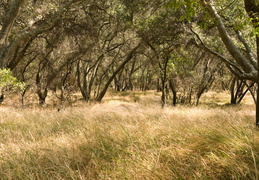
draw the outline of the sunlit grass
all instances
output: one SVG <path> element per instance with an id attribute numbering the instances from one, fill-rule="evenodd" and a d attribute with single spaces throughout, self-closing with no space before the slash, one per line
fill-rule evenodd
<path id="1" fill-rule="evenodd" d="M 203 105 L 196 107 L 179 106 L 162 109 L 159 103 L 159 96 L 155 96 L 150 93 L 146 94 L 140 94 L 136 102 L 134 94 L 114 96 L 116 100 L 107 99 L 102 103 L 70 108 L 66 108 L 59 112 L 55 109 L 48 109 L 32 108 L 18 109 L 7 107 L 1 107 L 0 120 L 0 179 L 254 179 L 258 178 L 259 133 L 254 125 L 254 104 L 245 104 L 234 106 L 211 106 Z"/>

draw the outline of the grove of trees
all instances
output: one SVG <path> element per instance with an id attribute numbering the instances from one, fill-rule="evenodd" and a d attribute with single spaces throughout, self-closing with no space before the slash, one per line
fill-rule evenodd
<path id="1" fill-rule="evenodd" d="M 109 88 L 115 91 L 152 90 L 162 91 L 161 100 L 162 107 L 167 103 L 174 105 L 181 103 L 198 105 L 201 95 L 210 89 L 231 91 L 231 103 L 238 104 L 249 91 L 252 95 L 256 104 L 256 125 L 259 126 L 259 92 L 256 87 L 259 83 L 258 65 L 259 47 L 259 3 L 255 0 L 153 0 L 103 0 L 97 1 L 87 0 L 3 0 L 0 3 L 0 68 L 4 71 L 9 68 L 17 80 L 24 83 L 20 89 L 23 104 L 26 103 L 26 93 L 33 92 L 37 94 L 39 104 L 45 104 L 50 91 L 59 98 L 61 106 L 74 92 L 80 92 L 83 100 L 87 102 L 91 100 L 101 101 Z M 10 88 L 4 88 L 1 93 L 2 98 Z M 172 102 L 167 101 L 170 93 L 172 97 Z"/>

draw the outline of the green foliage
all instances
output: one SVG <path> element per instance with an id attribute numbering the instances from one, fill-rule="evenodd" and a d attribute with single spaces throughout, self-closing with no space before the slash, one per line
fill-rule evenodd
<path id="1" fill-rule="evenodd" d="M 174 53 L 170 54 L 170 58 L 168 64 L 168 70 L 166 70 L 170 73 L 175 73 L 179 75 L 187 75 L 193 70 L 194 66 L 194 62 L 190 55 L 189 56 L 188 51 L 185 51 L 184 48 L 180 48 L 182 49 L 179 49 L 178 53 Z"/>
<path id="2" fill-rule="evenodd" d="M 186 13 L 183 14 L 180 18 L 181 21 L 184 20 L 188 21 L 189 23 L 195 15 L 197 11 L 198 10 L 196 10 L 199 4 L 198 3 L 196 0 L 175 0 L 171 1 L 171 2 L 167 4 L 167 8 L 168 7 L 172 9 L 178 9 L 183 8 Z"/>
<path id="3" fill-rule="evenodd" d="M 195 0 L 174 0 L 169 3 L 168 3 L 166 7 L 173 9 L 180 9 L 185 12 L 181 16 L 179 20 L 182 21 L 186 21 L 191 22 L 194 18 L 202 29 L 206 30 L 211 27 L 216 25 L 213 19 L 209 14 L 204 8 L 199 1 Z M 222 16 L 227 26 L 231 26 L 235 28 L 236 30 L 247 29 L 247 25 L 249 25 L 250 21 L 245 11 L 243 1 L 239 0 L 231 3 L 227 1 L 223 0 L 219 0 L 214 2 L 215 7 L 218 9 L 218 13 Z"/>
<path id="4" fill-rule="evenodd" d="M 19 90 L 23 90 L 25 87 L 25 83 L 21 82 L 18 81 L 16 77 L 13 76 L 11 71 L 9 70 L 11 69 L 1 69 L 0 72 L 0 88 L 2 93 L 4 92 L 2 91 Z"/>

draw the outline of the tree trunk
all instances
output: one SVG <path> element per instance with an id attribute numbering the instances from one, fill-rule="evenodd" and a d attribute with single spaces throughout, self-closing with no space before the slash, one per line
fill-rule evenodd
<path id="1" fill-rule="evenodd" d="M 71 5 L 80 0 L 72 0 L 67 2 L 61 7 L 59 7 L 57 11 L 44 20 L 41 21 L 41 20 L 36 23 L 33 24 L 32 27 L 23 29 L 17 33 L 17 35 L 12 37 L 10 43 L 8 40 L 9 35 L 13 28 L 13 24 L 17 16 L 18 17 L 19 16 L 19 12 L 20 8 L 25 1 L 23 0 L 15 0 L 12 4 L 9 11 L 5 17 L 5 19 L 2 25 L 2 27 L 0 31 L 0 68 L 5 68 L 9 65 L 12 69 L 16 67 L 22 59 L 23 54 L 24 52 L 20 53 L 21 57 L 17 58 L 16 59 L 17 53 L 21 47 L 28 43 L 32 37 L 36 37 L 39 34 L 52 28 L 55 23 L 59 20 L 61 16 Z"/>
<path id="2" fill-rule="evenodd" d="M 161 63 L 159 66 L 162 72 L 161 77 L 162 88 L 161 103 L 163 109 L 166 103 L 166 89 L 167 73 L 167 66 L 169 59 L 169 58 L 168 56 L 165 60 L 164 64 L 162 65 Z"/>
<path id="3" fill-rule="evenodd" d="M 23 107 L 25 104 L 25 96 L 28 89 L 28 87 L 27 87 L 22 91 L 21 96 L 21 103 Z"/>
<path id="4" fill-rule="evenodd" d="M 252 0 L 244 0 L 245 6 L 246 11 L 250 18 L 253 24 L 256 31 L 258 32 L 259 22 L 258 15 L 259 17 L 259 6 L 258 1 Z M 256 37 L 257 55 L 257 77 L 255 81 L 257 84 L 257 93 L 256 110 L 256 126 L 259 127 L 259 93 L 259 59 L 259 38 L 257 33 L 256 32 Z"/>
<path id="5" fill-rule="evenodd" d="M 175 106 L 176 106 L 177 100 L 177 93 L 174 82 L 173 83 L 173 79 L 170 79 L 169 81 L 169 85 L 171 90 L 173 94 L 173 101 L 172 105 Z"/>
<path id="6" fill-rule="evenodd" d="M 256 126 L 259 127 L 259 73 L 257 73 L 257 94 L 256 109 Z M 258 64 L 257 62 L 258 67 L 257 68 L 259 72 L 259 39 L 258 35 L 256 35 L 256 39 L 257 51 L 257 60 Z"/>
<path id="7" fill-rule="evenodd" d="M 161 92 L 162 91 L 161 88 L 160 82 L 160 78 L 158 78 L 157 81 L 157 86 L 156 84 L 157 88 L 157 92 Z"/>
<path id="8" fill-rule="evenodd" d="M 79 88 L 84 101 L 88 102 L 90 98 L 90 96 L 87 91 L 88 89 L 87 90 L 87 85 L 86 78 L 87 74 L 85 70 L 83 70 L 83 73 L 82 78 L 84 79 L 81 79 L 80 65 L 80 61 L 78 61 L 77 66 L 77 84 Z M 81 82 L 82 81 L 84 82 Z"/>
<path id="9" fill-rule="evenodd" d="M 2 92 L 0 95 L 0 103 L 1 105 L 4 100 L 4 94 Z"/>
<path id="10" fill-rule="evenodd" d="M 255 66 L 256 64 L 255 60 L 251 58 L 251 59 L 245 57 L 238 48 L 235 43 L 231 38 L 220 16 L 217 12 L 215 7 L 214 6 L 212 1 L 209 1 L 204 0 L 200 1 L 202 2 L 204 6 L 212 17 L 214 18 L 217 23 L 217 27 L 220 37 L 228 51 L 235 60 L 235 61 L 242 69 L 242 75 L 244 75 L 251 80 L 255 80 L 257 79 L 256 76 L 257 70 Z"/>
<path id="11" fill-rule="evenodd" d="M 234 77 L 231 84 L 230 88 L 231 98 L 231 104 L 236 104 L 235 93 L 234 94 L 235 89 L 236 77 Z"/>
<path id="12" fill-rule="evenodd" d="M 131 69 L 129 73 L 128 82 L 128 89 L 131 91 L 133 91 L 134 87 L 133 86 L 133 82 L 132 81 L 133 77 L 132 77 L 135 71 L 135 69 L 137 69 L 139 68 L 135 68 L 136 60 L 136 58 L 135 58 L 132 64 Z"/>
<path id="13" fill-rule="evenodd" d="M 41 91 L 37 91 L 37 94 L 39 98 L 39 103 L 40 105 L 44 105 L 46 103 L 46 99 L 48 92 L 48 91 L 46 88 L 43 93 Z"/>
<path id="14" fill-rule="evenodd" d="M 220 36 L 228 51 L 232 56 L 235 60 L 235 61 L 239 66 L 240 67 L 234 66 L 234 67 L 239 69 L 240 72 L 235 74 L 239 74 L 243 79 L 245 79 L 251 80 L 257 83 L 259 89 L 259 60 L 258 62 L 259 54 L 259 38 L 257 34 L 256 35 L 257 56 L 257 60 L 255 60 L 251 54 L 252 53 L 248 54 L 248 58 L 247 58 L 243 55 L 230 37 L 224 24 L 220 16 L 213 5 L 213 1 L 201 0 L 201 2 L 212 17 L 216 20 L 217 24 L 218 31 Z M 245 8 L 245 9 L 251 20 L 254 26 L 254 28 L 258 33 L 259 21 L 258 17 L 259 15 L 259 6 L 258 1 L 254 0 L 244 0 Z M 259 90 L 257 90 L 256 116 L 256 126 L 259 127 Z M 250 51 L 249 47 L 248 49 L 248 53 Z M 242 69 L 238 68 L 241 67 Z M 230 64 L 227 65 L 230 66 Z"/>
<path id="15" fill-rule="evenodd" d="M 238 101 L 237 102 L 238 105 L 242 100 L 248 91 L 250 91 L 251 95 L 253 98 L 254 100 L 254 94 L 251 90 L 252 86 L 253 87 L 255 83 L 254 81 L 251 85 L 247 85 L 246 81 L 245 84 L 247 88 L 240 96 Z"/>
<path id="16" fill-rule="evenodd" d="M 161 105 L 163 109 L 164 107 L 166 102 L 165 95 L 165 83 L 163 79 L 162 81 L 162 90 L 161 101 Z M 162 78 L 161 77 L 161 79 L 162 79 Z"/>
<path id="17" fill-rule="evenodd" d="M 126 58 L 122 63 L 116 70 L 108 80 L 103 89 L 100 93 L 96 99 L 96 101 L 100 102 L 106 93 L 110 84 L 114 79 L 116 76 L 124 67 L 132 58 L 136 51 L 140 46 L 140 42 L 134 49 L 132 49 L 126 57 Z"/>

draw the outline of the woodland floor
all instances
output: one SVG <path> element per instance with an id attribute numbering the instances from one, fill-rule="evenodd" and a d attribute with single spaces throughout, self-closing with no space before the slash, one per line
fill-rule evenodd
<path id="1" fill-rule="evenodd" d="M 161 107 L 159 93 L 149 92 L 144 92 L 127 93 L 123 92 L 118 94 L 110 93 L 101 104 L 80 102 L 73 106 L 64 108 L 58 112 L 56 107 L 50 105 L 42 108 L 36 106 L 24 107 L 11 107 L 11 100 L 0 106 L 0 179 L 137 179 L 249 179 L 259 179 L 259 132 L 255 126 L 255 108 L 251 98 L 247 98 L 239 105 L 228 105 L 230 96 L 226 93 L 209 92 L 202 97 L 200 106 L 185 106 L 181 105 L 174 107 L 167 105 L 163 110 Z"/>

